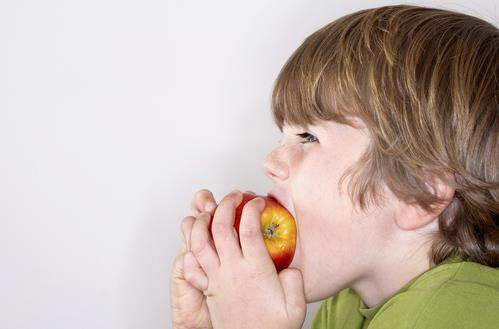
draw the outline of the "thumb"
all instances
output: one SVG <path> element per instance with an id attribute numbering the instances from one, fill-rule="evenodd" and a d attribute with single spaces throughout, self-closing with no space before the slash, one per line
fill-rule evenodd
<path id="1" fill-rule="evenodd" d="M 296 269 L 292 269 L 288 268 L 283 270 L 278 274 L 284 291 L 287 309 L 289 318 L 293 323 L 297 325 L 297 328 L 301 328 L 306 314 L 306 303 L 302 273 Z"/>

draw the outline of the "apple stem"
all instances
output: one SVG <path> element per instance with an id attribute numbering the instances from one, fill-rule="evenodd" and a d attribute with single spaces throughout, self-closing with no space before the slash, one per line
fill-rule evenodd
<path id="1" fill-rule="evenodd" d="M 279 224 L 278 224 L 273 223 L 266 226 L 263 232 L 264 237 L 268 239 L 272 239 L 276 237 L 277 234 L 276 233 L 278 226 L 279 228 Z"/>

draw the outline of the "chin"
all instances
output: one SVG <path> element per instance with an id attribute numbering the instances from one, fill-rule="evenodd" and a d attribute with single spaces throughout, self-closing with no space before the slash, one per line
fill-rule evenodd
<path id="1" fill-rule="evenodd" d="M 317 267 L 317 264 L 307 264 L 303 261 L 302 254 L 298 247 L 292 262 L 289 267 L 299 269 L 303 277 L 305 297 L 307 303 L 317 302 L 328 298 L 336 294 L 343 289 L 343 287 L 333 286 L 335 282 L 335 278 L 328 279 L 327 276 L 319 274 L 321 268 Z"/>

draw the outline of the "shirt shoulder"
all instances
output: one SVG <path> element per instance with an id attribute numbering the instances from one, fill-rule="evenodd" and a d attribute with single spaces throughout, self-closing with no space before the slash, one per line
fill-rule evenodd
<path id="1" fill-rule="evenodd" d="M 499 270 L 472 262 L 461 262 L 453 264 L 442 265 L 424 274 L 419 278 L 405 291 L 395 295 L 384 304 L 378 311 L 368 327 L 370 329 L 387 329 L 391 328 L 404 329 L 429 329 L 436 328 L 443 329 L 450 328 L 454 329 L 485 328 L 495 328 L 499 322 Z"/>
<path id="2" fill-rule="evenodd" d="M 311 329 L 336 329 L 340 328 L 345 329 L 361 329 L 363 324 L 364 318 L 359 311 L 360 297 L 351 289 L 344 289 L 336 295 L 323 301 L 316 314 L 312 323 Z"/>

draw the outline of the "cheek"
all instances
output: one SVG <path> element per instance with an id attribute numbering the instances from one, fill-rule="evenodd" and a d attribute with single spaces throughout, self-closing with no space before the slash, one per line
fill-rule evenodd
<path id="1" fill-rule="evenodd" d="M 301 170 L 299 176 L 294 177 L 293 192 L 295 210 L 297 218 L 298 240 L 298 256 L 303 266 L 308 267 L 312 265 L 305 262 L 314 262 L 314 259 L 335 258 L 338 262 L 342 263 L 341 257 L 348 256 L 354 251 L 349 249 L 354 242 L 356 231 L 354 222 L 356 214 L 345 188 L 340 192 L 338 188 L 339 179 L 345 170 L 336 170 L 335 166 L 321 167 L 314 165 L 312 170 Z"/>
<path id="2" fill-rule="evenodd" d="M 299 237 L 299 247 L 303 252 L 322 253 L 332 252 L 333 254 L 337 253 L 355 239 L 356 230 L 354 222 L 356 218 L 353 214 L 354 212 L 348 203 L 344 202 L 342 198 L 328 199 L 326 195 L 323 199 L 318 198 L 303 206 L 299 205 L 297 211 L 297 230 Z"/>
<path id="3" fill-rule="evenodd" d="M 351 202 L 346 190 L 348 178 L 344 181 L 341 192 L 338 188 L 339 181 L 346 170 L 352 163 L 347 157 L 339 157 L 333 152 L 298 151 L 290 152 L 291 174 L 291 188 L 292 202 L 297 219 L 298 231 L 298 253 L 311 253 L 322 252 L 318 249 L 327 247 L 335 249 L 337 254 L 339 248 L 345 245 L 345 239 L 352 229 L 348 224 L 353 211 Z"/>
<path id="4" fill-rule="evenodd" d="M 335 244 L 343 244 L 342 240 L 345 234 L 348 229 L 345 225 L 351 212 L 349 203 L 345 200 L 343 195 L 338 194 L 336 189 L 337 183 L 336 179 L 330 177 L 321 181 L 316 181 L 312 184 L 303 184 L 300 190 L 305 193 L 294 193 L 295 198 L 294 202 L 297 219 L 299 242 L 299 247 L 303 253 L 317 253 L 326 252 L 326 249 L 336 249 Z M 311 182 L 305 176 L 305 182 Z M 310 254 L 305 257 L 309 258 Z"/>
<path id="5" fill-rule="evenodd" d="M 301 210 L 309 216 L 317 217 L 329 213 L 333 210 L 341 209 L 344 205 L 344 198 L 345 194 L 338 190 L 340 178 L 344 171 L 343 168 L 338 169 L 330 161 L 323 159 L 315 159 L 311 157 L 307 161 L 302 162 L 292 179 L 292 194 L 294 198 L 294 204 L 298 207 L 297 211 Z"/>

